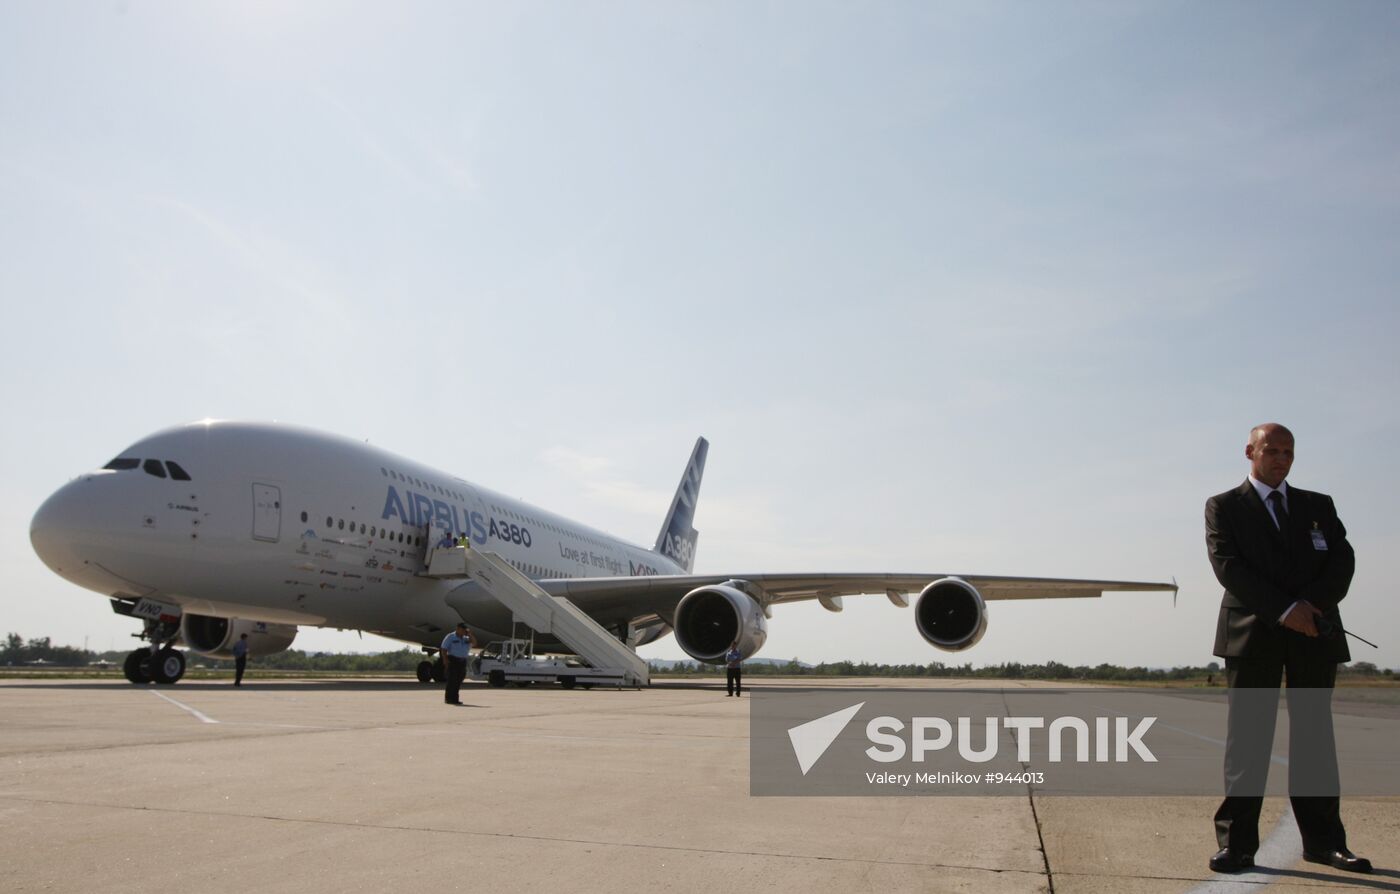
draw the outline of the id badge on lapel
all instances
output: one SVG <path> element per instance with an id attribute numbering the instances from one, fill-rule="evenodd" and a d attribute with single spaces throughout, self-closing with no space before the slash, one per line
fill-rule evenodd
<path id="1" fill-rule="evenodd" d="M 1310 532 L 1311 539 L 1314 550 L 1319 551 L 1328 551 L 1328 546 L 1325 537 L 1319 527 L 1318 523 L 1315 521 Z"/>

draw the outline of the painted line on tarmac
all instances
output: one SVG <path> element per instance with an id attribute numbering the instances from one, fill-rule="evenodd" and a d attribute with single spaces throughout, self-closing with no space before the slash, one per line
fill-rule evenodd
<path id="1" fill-rule="evenodd" d="M 1257 867 L 1281 867 L 1292 866 L 1301 854 L 1302 844 L 1301 834 L 1290 809 L 1284 812 L 1267 838 L 1261 842 L 1255 857 Z M 1225 894 L 1239 891 L 1235 884 L 1271 884 L 1277 880 L 1275 873 L 1257 872 L 1246 872 L 1232 875 L 1217 874 L 1190 890 L 1185 894 Z M 1227 741 L 1172 724 L 1158 722 L 1162 727 L 1192 738 L 1219 746 L 1223 751 L 1227 746 Z M 1287 767 L 1289 762 L 1287 757 L 1270 753 L 1270 763 Z"/>
<path id="2" fill-rule="evenodd" d="M 1158 723 L 1162 728 L 1171 730 L 1195 739 L 1219 746 L 1223 749 L 1227 746 L 1226 740 L 1201 734 L 1185 728 L 1166 723 Z M 1270 758 L 1272 764 L 1288 767 L 1288 759 L 1280 755 L 1271 753 Z"/>
<path id="3" fill-rule="evenodd" d="M 1302 850 L 1301 834 L 1290 809 L 1284 812 L 1267 838 L 1260 843 L 1260 847 L 1255 855 L 1256 865 L 1264 867 L 1286 867 L 1294 864 Z M 1231 875 L 1217 875 L 1187 892 L 1187 894 L 1223 894 L 1240 890 L 1234 885 L 1243 884 L 1270 884 L 1278 879 L 1273 873 L 1257 872 L 1247 872 Z M 1171 724 L 1161 723 L 1164 728 L 1225 748 L 1228 742 Z M 1270 753 L 1270 763 L 1287 767 L 1289 762 L 1287 757 Z"/>
<path id="4" fill-rule="evenodd" d="M 1290 809 L 1283 813 L 1274 829 L 1255 854 L 1256 867 L 1277 869 L 1292 866 L 1298 861 L 1302 850 L 1301 834 L 1292 813 Z M 1225 894 L 1239 891 L 1238 885 L 1243 883 L 1267 885 L 1280 881 L 1276 871 L 1257 871 L 1227 875 L 1217 874 L 1212 878 L 1191 889 L 1186 894 Z"/>
<path id="5" fill-rule="evenodd" d="M 156 690 L 146 690 L 152 694 L 168 702 L 191 714 L 204 723 L 209 724 L 218 724 L 219 721 L 211 718 L 199 711 L 172 698 Z"/>

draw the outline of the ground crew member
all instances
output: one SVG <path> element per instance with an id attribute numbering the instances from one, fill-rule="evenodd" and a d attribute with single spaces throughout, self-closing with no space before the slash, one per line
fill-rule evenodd
<path id="1" fill-rule="evenodd" d="M 460 687 L 465 677 L 472 644 L 470 634 L 464 622 L 458 622 L 455 632 L 449 635 L 443 640 L 441 649 L 444 660 L 444 668 L 446 680 L 445 703 L 455 705 L 461 705 L 460 694 Z"/>
<path id="2" fill-rule="evenodd" d="M 245 633 L 240 636 L 239 641 L 235 643 L 232 650 L 235 660 L 235 677 L 234 686 L 241 686 L 241 682 L 245 672 L 247 662 L 248 646 L 248 635 Z"/>
<path id="3" fill-rule="evenodd" d="M 725 656 L 727 677 L 727 696 L 741 697 L 741 667 L 742 655 L 738 647 L 738 640 L 736 639 Z"/>

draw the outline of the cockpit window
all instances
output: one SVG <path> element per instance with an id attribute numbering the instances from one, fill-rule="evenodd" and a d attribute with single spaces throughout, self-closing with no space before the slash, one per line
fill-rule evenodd
<path id="1" fill-rule="evenodd" d="M 128 470 L 136 468 L 141 464 L 140 458 L 120 457 L 112 460 L 102 468 L 109 470 Z"/>
<path id="2" fill-rule="evenodd" d="M 146 473 L 162 479 L 167 477 L 166 472 L 161 462 L 155 459 L 148 459 L 143 462 L 142 468 Z"/>
<path id="3" fill-rule="evenodd" d="M 187 481 L 191 480 L 189 474 L 179 465 L 173 461 L 165 461 L 169 470 L 171 479 L 182 481 Z"/>

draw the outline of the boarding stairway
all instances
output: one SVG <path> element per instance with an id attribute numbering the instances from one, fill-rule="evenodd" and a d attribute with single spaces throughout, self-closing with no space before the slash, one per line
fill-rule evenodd
<path id="1" fill-rule="evenodd" d="M 432 553 L 426 576 L 443 579 L 470 579 L 513 613 L 516 621 L 525 623 L 538 634 L 551 636 L 570 648 L 581 659 L 595 668 L 620 669 L 627 685 L 649 686 L 648 664 L 632 650 L 566 598 L 551 596 L 497 553 L 470 547 L 459 547 L 437 548 Z"/>

